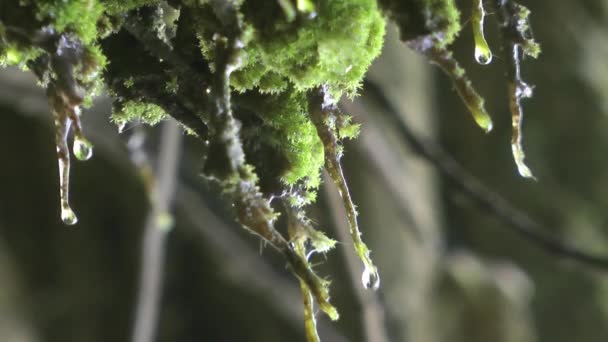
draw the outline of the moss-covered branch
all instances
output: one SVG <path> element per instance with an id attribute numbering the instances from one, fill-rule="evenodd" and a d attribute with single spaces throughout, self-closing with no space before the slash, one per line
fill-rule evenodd
<path id="1" fill-rule="evenodd" d="M 407 45 L 425 56 L 450 76 L 460 96 L 480 127 L 488 132 L 493 125 L 481 98 L 448 48 L 461 30 L 460 13 L 453 0 L 351 0 L 329 1 L 291 0 L 77 0 L 8 0 L 0 2 L 0 65 L 16 65 L 33 71 L 46 89 L 55 119 L 63 218 L 66 223 L 76 223 L 68 201 L 69 164 L 68 135 L 74 133 L 74 154 L 81 160 L 91 156 L 91 146 L 84 137 L 79 121 L 80 108 L 90 103 L 104 85 L 114 100 L 112 120 L 121 125 L 133 120 L 154 125 L 171 115 L 205 145 L 203 177 L 217 183 L 234 209 L 235 218 L 249 231 L 257 235 L 281 253 L 300 282 L 305 304 L 308 340 L 317 341 L 311 297 L 333 320 L 338 318 L 337 310 L 329 303 L 328 282 L 315 274 L 308 260 L 309 252 L 326 252 L 336 243 L 313 227 L 305 215 L 305 206 L 314 202 L 323 169 L 327 170 L 343 198 L 354 246 L 364 265 L 363 284 L 374 289 L 379 285 L 378 271 L 371 260 L 369 250 L 361 238 L 356 212 L 340 162 L 343 151 L 341 140 L 356 137 L 359 127 L 333 103 L 343 96 L 355 96 L 366 71 L 381 49 L 387 16 L 396 22 Z M 536 47 L 527 30 L 527 12 L 507 1 L 498 1 L 504 34 L 512 49 L 510 76 L 511 102 L 514 121 L 514 153 L 521 169 L 523 158 L 519 131 L 521 114 L 519 100 L 531 91 L 519 77 L 519 61 L 522 53 L 533 55 Z M 477 59 L 489 62 L 491 55 L 483 37 L 483 6 L 477 1 L 473 14 L 476 45 L 482 47 Z M 275 227 L 278 215 L 270 202 L 279 197 L 286 204 L 290 225 L 289 240 Z"/>

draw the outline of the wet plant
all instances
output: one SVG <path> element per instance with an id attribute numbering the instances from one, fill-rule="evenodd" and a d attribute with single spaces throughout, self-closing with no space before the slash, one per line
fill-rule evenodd
<path id="1" fill-rule="evenodd" d="M 354 248 L 363 263 L 362 285 L 375 290 L 380 284 L 379 271 L 372 261 L 370 250 L 363 241 L 355 207 L 340 163 L 344 140 L 356 138 L 360 127 L 336 105 L 341 97 L 356 97 L 366 70 L 381 51 L 387 17 L 397 24 L 406 45 L 428 58 L 450 77 L 456 90 L 478 125 L 488 133 L 492 128 L 492 121 L 484 106 L 484 99 L 474 88 L 465 71 L 453 57 L 450 46 L 462 29 L 460 13 L 453 0 L 268 0 L 73 0 L 5 0 L 0 5 L 0 65 L 14 65 L 33 72 L 46 92 L 55 122 L 62 219 L 66 224 L 76 224 L 77 218 L 69 203 L 70 133 L 74 136 L 73 154 L 82 161 L 92 157 L 92 146 L 83 133 L 80 123 L 81 107 L 87 107 L 104 87 L 115 101 L 111 119 L 120 126 L 134 120 L 155 124 L 170 116 L 176 119 L 188 133 L 198 137 L 205 147 L 203 175 L 208 182 L 217 184 L 234 210 L 235 219 L 248 231 L 255 234 L 285 257 L 290 270 L 298 278 L 304 300 L 307 339 L 317 342 L 313 302 L 334 321 L 339 311 L 330 303 L 329 282 L 316 274 L 309 260 L 314 253 L 326 253 L 337 243 L 317 229 L 306 216 L 306 206 L 314 202 L 324 168 L 336 185 L 343 200 Z M 536 57 L 540 50 L 532 37 L 526 8 L 512 1 L 496 0 L 493 4 L 499 23 L 508 66 L 508 86 L 513 122 L 512 149 L 520 174 L 525 177 L 534 177 L 525 165 L 521 141 L 522 98 L 531 96 L 532 88 L 520 79 L 520 64 L 524 56 Z M 492 54 L 483 34 L 485 13 L 482 1 L 473 1 L 472 22 L 476 60 L 483 65 L 491 62 Z M 288 236 L 284 236 L 275 226 L 281 212 L 288 216 Z"/>

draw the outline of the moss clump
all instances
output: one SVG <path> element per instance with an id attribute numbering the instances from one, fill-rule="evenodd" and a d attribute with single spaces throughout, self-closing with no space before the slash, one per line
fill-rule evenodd
<path id="1" fill-rule="evenodd" d="M 62 0 L 38 0 L 33 2 L 37 9 L 36 18 L 41 22 L 50 24 L 57 32 L 70 32 L 75 33 L 82 42 L 86 44 L 94 41 L 97 37 L 97 22 L 103 13 L 104 9 L 103 5 L 96 0 L 72 0 L 68 1 Z M 31 3 L 31 1 L 24 3 Z"/>
<path id="2" fill-rule="evenodd" d="M 242 14 L 244 31 L 242 37 L 244 45 L 241 66 L 231 74 L 231 88 L 243 94 L 240 99 L 256 105 L 249 108 L 262 122 L 256 139 L 262 140 L 261 145 L 269 145 L 283 157 L 276 161 L 287 160 L 286 166 L 276 166 L 282 170 L 278 176 L 282 184 L 289 187 L 296 186 L 305 190 L 306 204 L 311 201 L 320 182 L 320 172 L 324 164 L 324 149 L 315 127 L 309 119 L 306 91 L 326 84 L 336 99 L 345 94 L 354 96 L 368 67 L 381 50 L 385 29 L 385 21 L 374 0 L 338 0 L 317 2 L 313 8 L 298 9 L 298 16 L 288 15 L 278 1 L 246 0 L 238 7 Z M 210 4 L 186 0 L 185 4 L 196 19 L 198 38 L 203 56 L 214 69 L 215 51 L 214 36 L 221 25 Z M 342 125 L 340 138 L 355 137 L 359 127 L 350 123 L 350 119 L 345 119 Z M 263 184 L 265 171 L 261 166 L 255 165 Z M 268 151 L 256 146 L 252 151 Z"/>
<path id="3" fill-rule="evenodd" d="M 277 1 L 257 0 L 248 0 L 242 4 L 243 19 L 249 39 L 244 49 L 245 57 L 241 68 L 232 74 L 231 84 L 238 92 L 257 88 L 262 92 L 274 93 L 285 90 L 293 85 L 296 90 L 301 91 L 325 84 L 329 84 L 336 97 L 344 93 L 351 95 L 355 93 L 366 70 L 381 50 L 385 28 L 385 22 L 378 8 L 375 0 L 335 0 L 317 2 L 315 17 L 289 21 Z M 203 6 L 198 15 L 200 19 L 200 41 L 202 52 L 207 60 L 213 61 L 213 36 L 217 24 L 208 19 L 212 16 L 210 6 Z"/>
<path id="4" fill-rule="evenodd" d="M 454 0 L 414 0 L 410 1 L 396 0 L 379 0 L 380 5 L 387 13 L 399 26 L 402 40 L 407 41 L 427 36 L 431 36 L 436 40 L 440 47 L 446 46 L 452 43 L 457 36 L 461 29 L 460 18 L 460 13 L 457 8 Z"/>
<path id="5" fill-rule="evenodd" d="M 38 48 L 21 48 L 17 45 L 10 43 L 4 45 L 0 44 L 0 67 L 9 66 L 16 66 L 22 69 L 27 69 L 26 65 L 27 61 L 33 60 L 42 54 L 44 52 Z"/>
<path id="6" fill-rule="evenodd" d="M 299 92 L 292 91 L 274 95 L 255 95 L 256 113 L 263 121 L 263 126 L 269 128 L 266 135 L 259 137 L 278 150 L 287 160 L 287 166 L 280 174 L 281 182 L 285 185 L 291 186 L 301 183 L 304 188 L 311 190 L 316 189 L 320 183 L 320 172 L 324 164 L 324 155 L 323 146 L 317 134 L 316 129 L 308 117 L 306 94 Z"/>
<path id="7" fill-rule="evenodd" d="M 145 102 L 133 101 L 128 101 L 120 106 L 119 110 L 114 110 L 111 118 L 116 124 L 120 125 L 129 122 L 139 120 L 150 125 L 155 125 L 169 116 L 162 108 L 155 104 Z"/>
<path id="8" fill-rule="evenodd" d="M 125 13 L 133 9 L 148 5 L 154 5 L 159 4 L 162 0 L 101 0 L 105 8 L 106 13 L 112 15 L 116 14 Z"/>

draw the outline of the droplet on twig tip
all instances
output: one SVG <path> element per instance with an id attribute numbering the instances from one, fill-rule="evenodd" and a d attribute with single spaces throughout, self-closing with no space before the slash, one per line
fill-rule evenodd
<path id="1" fill-rule="evenodd" d="M 362 281 L 363 285 L 366 289 L 370 289 L 376 290 L 379 288 L 380 284 L 380 279 L 379 274 L 376 267 L 375 266 L 369 267 L 366 266 L 362 274 Z"/>
<path id="2" fill-rule="evenodd" d="M 82 161 L 84 161 L 88 160 L 92 157 L 93 151 L 92 144 L 87 140 L 83 138 L 78 138 L 78 137 L 74 139 L 73 150 L 73 152 L 76 158 Z"/>
<path id="3" fill-rule="evenodd" d="M 63 207 L 61 210 L 61 218 L 64 224 L 69 225 L 75 225 L 78 221 L 78 219 L 76 215 L 70 207 L 69 206 L 67 207 Z"/>

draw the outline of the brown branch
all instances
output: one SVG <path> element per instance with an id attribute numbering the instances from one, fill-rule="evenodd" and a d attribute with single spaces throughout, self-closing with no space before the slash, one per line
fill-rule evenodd
<path id="1" fill-rule="evenodd" d="M 522 145 L 522 135 L 523 111 L 520 99 L 532 97 L 532 88 L 522 80 L 521 76 L 520 65 L 525 54 L 536 58 L 540 51 L 538 44 L 533 40 L 528 19 L 529 13 L 528 9 L 510 0 L 497 0 L 495 4 L 499 25 L 501 30 L 504 54 L 507 62 L 507 73 L 509 104 L 512 120 L 512 136 L 511 143 L 513 156 L 521 176 L 528 178 L 535 179 L 532 173 L 525 163 L 525 156 Z"/>

